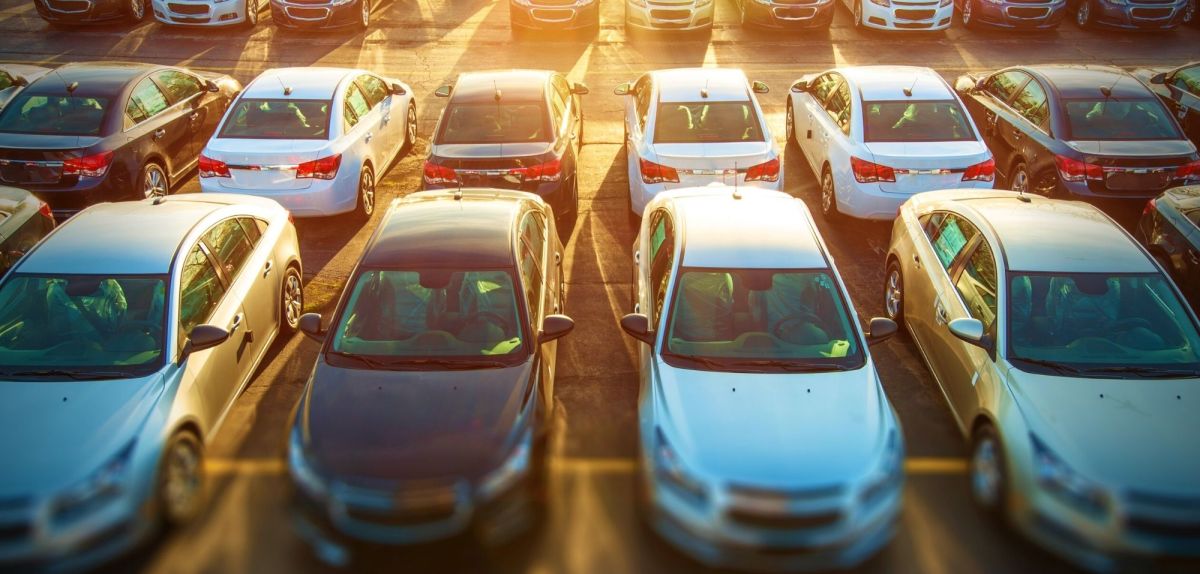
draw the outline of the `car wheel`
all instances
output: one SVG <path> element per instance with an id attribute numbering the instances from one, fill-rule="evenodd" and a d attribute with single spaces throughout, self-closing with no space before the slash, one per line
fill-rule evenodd
<path id="1" fill-rule="evenodd" d="M 1021 193 L 1026 193 L 1030 192 L 1030 177 L 1027 165 L 1023 160 L 1017 160 L 1010 172 L 1009 181 L 1009 186 L 1011 190 Z"/>
<path id="2" fill-rule="evenodd" d="M 408 109 L 406 123 L 406 131 L 405 140 L 401 155 L 405 155 L 413 149 L 418 136 L 418 121 L 415 103 L 410 103 Z"/>
<path id="3" fill-rule="evenodd" d="M 360 20 L 358 23 L 359 30 L 367 30 L 370 24 L 371 14 L 371 5 L 370 0 L 360 0 L 361 6 L 361 15 Z"/>
<path id="4" fill-rule="evenodd" d="M 1187 25 L 1194 23 L 1197 6 L 1197 0 L 1189 0 L 1185 6 L 1181 21 L 1182 24 Z"/>
<path id="5" fill-rule="evenodd" d="M 886 267 L 884 291 L 885 309 L 888 318 L 892 320 L 898 325 L 902 325 L 904 320 L 903 294 L 903 277 L 901 268 L 897 261 L 891 261 Z"/>
<path id="6" fill-rule="evenodd" d="M 865 25 L 863 3 L 868 0 L 858 0 L 855 5 L 853 11 L 854 25 L 856 29 L 863 30 L 865 29 Z"/>
<path id="7" fill-rule="evenodd" d="M 170 191 L 170 185 L 168 177 L 164 169 L 158 163 L 150 162 L 143 167 L 141 177 L 141 190 L 144 198 L 157 198 L 166 196 Z"/>
<path id="8" fill-rule="evenodd" d="M 1092 0 L 1082 0 L 1079 4 L 1076 10 L 1075 18 L 1077 25 L 1084 29 L 1093 26 L 1094 20 L 1092 9 Z"/>
<path id="9" fill-rule="evenodd" d="M 1000 515 L 1005 506 L 1007 490 L 1005 459 L 1002 445 L 995 430 L 991 424 L 984 423 L 975 434 L 972 445 L 972 454 L 969 464 L 972 498 L 980 508 L 993 515 Z"/>
<path id="10" fill-rule="evenodd" d="M 787 135 L 787 145 L 796 145 L 798 144 L 795 132 L 794 110 L 791 98 L 789 96 L 786 108 L 786 114 L 785 119 Z"/>
<path id="11" fill-rule="evenodd" d="M 128 4 L 126 10 L 127 11 L 126 15 L 128 20 L 133 23 L 141 22 L 146 18 L 147 14 L 146 8 L 149 0 L 127 0 Z"/>
<path id="12" fill-rule="evenodd" d="M 259 0 L 245 0 L 245 19 L 243 23 L 243 27 L 250 29 L 254 28 L 258 23 L 261 5 Z"/>
<path id="13" fill-rule="evenodd" d="M 283 279 L 281 291 L 280 333 L 286 336 L 294 334 L 298 329 L 299 318 L 303 313 L 304 299 L 302 279 L 299 270 L 293 266 L 289 266 Z"/>
<path id="14" fill-rule="evenodd" d="M 194 518 L 202 507 L 204 492 L 204 457 L 203 446 L 194 433 L 185 430 L 176 432 L 169 441 L 160 460 L 156 492 L 156 500 L 160 520 L 166 527 L 177 527 L 185 524 Z"/>
<path id="15" fill-rule="evenodd" d="M 369 165 L 363 165 L 360 176 L 357 204 L 355 213 L 358 218 L 365 221 L 369 219 L 373 213 L 375 208 L 375 198 L 376 192 L 373 171 Z"/>
<path id="16" fill-rule="evenodd" d="M 831 221 L 835 221 L 840 217 L 840 213 L 838 209 L 836 191 L 833 178 L 830 169 L 827 167 L 823 170 L 821 182 L 821 207 L 822 213 L 826 220 Z"/>
<path id="17" fill-rule="evenodd" d="M 976 22 L 973 17 L 974 5 L 974 0 L 964 0 L 962 8 L 960 11 L 960 19 L 965 28 L 974 29 L 976 26 Z"/>

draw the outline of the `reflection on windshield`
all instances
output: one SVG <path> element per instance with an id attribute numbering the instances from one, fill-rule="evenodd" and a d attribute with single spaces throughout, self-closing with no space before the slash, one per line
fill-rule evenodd
<path id="1" fill-rule="evenodd" d="M 0 117 L 0 131 L 14 133 L 57 135 L 93 136 L 100 135 L 108 99 L 102 98 L 75 96 L 53 96 L 22 94 L 16 100 L 5 107 L 4 112 Z"/>
<path id="2" fill-rule="evenodd" d="M 672 102 L 659 104 L 654 129 L 654 143 L 753 142 L 765 141 L 757 115 L 751 101 L 740 102 L 700 102 L 692 103 Z"/>
<path id="3" fill-rule="evenodd" d="M 864 139 L 868 142 L 919 142 L 970 141 L 974 139 L 974 134 L 967 121 L 965 113 L 955 100 L 918 102 L 896 101 L 865 101 Z"/>
<path id="4" fill-rule="evenodd" d="M 1080 141 L 1113 140 L 1146 140 L 1179 139 L 1180 135 L 1169 117 L 1165 109 L 1158 100 L 1069 100 L 1065 102 L 1072 140 Z"/>
<path id="5" fill-rule="evenodd" d="M 511 102 L 507 103 L 456 104 L 447 109 L 444 127 L 437 142 L 443 144 L 512 143 L 549 141 L 546 128 L 547 113 L 543 104 L 531 102 Z"/>
<path id="6" fill-rule="evenodd" d="M 826 271 L 773 270 L 684 269 L 677 281 L 663 356 L 668 360 L 683 358 L 712 369 L 724 365 L 734 370 L 794 370 L 785 367 L 812 364 L 842 368 L 857 368 L 863 361 L 861 349 L 844 304 L 833 279 Z"/>
<path id="7" fill-rule="evenodd" d="M 326 139 L 328 135 L 329 109 L 330 102 L 323 100 L 288 100 L 242 99 L 236 105 L 222 129 L 221 137 L 226 138 L 261 139 Z"/>
<path id="8" fill-rule="evenodd" d="M 163 352 L 163 337 L 165 282 L 162 277 L 46 276 L 17 275 L 11 278 L 0 289 L 0 372 L 9 373 L 43 369 L 84 373 L 95 369 L 136 371 L 143 374 L 160 363 Z"/>

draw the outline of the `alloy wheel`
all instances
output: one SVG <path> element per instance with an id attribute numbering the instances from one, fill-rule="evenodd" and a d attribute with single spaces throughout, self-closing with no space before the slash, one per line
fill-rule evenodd
<path id="1" fill-rule="evenodd" d="M 360 181 L 360 194 L 361 214 L 369 218 L 373 214 L 375 202 L 375 187 L 372 173 L 369 168 L 364 168 Z"/>
<path id="2" fill-rule="evenodd" d="M 289 270 L 284 282 L 282 295 L 283 302 L 284 316 L 288 329 L 293 331 L 298 328 L 299 319 L 303 311 L 303 289 L 301 280 L 299 275 L 293 268 Z"/>
<path id="3" fill-rule="evenodd" d="M 136 21 L 141 21 L 145 16 L 145 4 L 146 0 L 130 0 L 130 16 Z"/>
<path id="4" fill-rule="evenodd" d="M 369 0 L 361 0 L 361 25 L 364 29 L 368 27 L 370 22 L 370 11 L 371 9 Z"/>
<path id="5" fill-rule="evenodd" d="M 417 138 L 417 118 L 415 106 L 410 105 L 408 110 L 407 127 L 407 139 L 410 146 L 414 144 Z"/>
<path id="6" fill-rule="evenodd" d="M 793 106 L 789 103 L 786 109 L 785 123 L 786 127 L 788 141 L 794 141 L 798 138 L 795 137 L 794 114 Z"/>
<path id="7" fill-rule="evenodd" d="M 143 189 L 144 197 L 149 198 L 156 198 L 165 196 L 168 192 L 168 183 L 166 175 L 162 168 L 156 164 L 151 163 L 145 168 L 143 176 Z"/>
<path id="8" fill-rule="evenodd" d="M 890 319 L 895 320 L 901 315 L 903 302 L 902 284 L 901 273 L 898 267 L 893 267 L 889 272 L 886 282 L 885 295 L 885 305 L 887 314 Z"/>
<path id="9" fill-rule="evenodd" d="M 822 212 L 826 215 L 830 215 L 836 212 L 836 199 L 833 179 L 831 173 L 826 171 L 822 179 L 821 190 L 821 204 Z"/>
<path id="10" fill-rule="evenodd" d="M 188 516 L 194 511 L 201 490 L 202 482 L 202 471 L 201 456 L 193 442 L 183 440 L 175 441 L 167 453 L 163 469 L 162 500 L 165 515 L 174 521 Z"/>
<path id="11" fill-rule="evenodd" d="M 1022 163 L 1017 166 L 1013 174 L 1011 184 L 1012 190 L 1022 193 L 1026 193 L 1030 191 L 1030 184 L 1029 177 L 1026 166 Z"/>
<path id="12" fill-rule="evenodd" d="M 973 4 L 972 0 L 965 0 L 963 6 L 961 13 L 961 19 L 964 26 L 971 26 L 973 17 Z"/>
<path id="13" fill-rule="evenodd" d="M 983 436 L 977 443 L 971 461 L 971 478 L 972 492 L 976 500 L 983 506 L 987 508 L 994 508 L 999 504 L 1003 489 L 1003 476 L 997 442 L 990 436 Z"/>
<path id="14" fill-rule="evenodd" d="M 1091 0 L 1083 0 L 1077 9 L 1076 14 L 1076 21 L 1079 26 L 1086 27 L 1090 22 L 1090 18 Z"/>

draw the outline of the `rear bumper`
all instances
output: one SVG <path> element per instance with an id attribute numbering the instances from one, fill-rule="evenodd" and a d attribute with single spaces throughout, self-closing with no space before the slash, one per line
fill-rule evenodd
<path id="1" fill-rule="evenodd" d="M 1102 200 L 1114 202 L 1123 202 L 1128 201 L 1140 204 L 1159 195 L 1167 189 L 1182 185 L 1194 184 L 1194 181 L 1174 180 L 1164 188 L 1155 190 L 1137 191 L 1112 191 L 1095 182 L 1066 182 L 1059 179 L 1058 190 L 1060 194 L 1088 200 Z"/>
<path id="2" fill-rule="evenodd" d="M 55 186 L 43 186 L 24 184 L 17 184 L 46 202 L 50 207 L 56 220 L 60 223 L 82 210 L 96 203 L 137 199 L 141 199 L 141 195 L 136 195 L 130 191 L 112 183 L 111 174 L 106 178 L 81 178 L 77 184 L 65 187 Z"/>
<path id="3" fill-rule="evenodd" d="M 201 191 L 209 193 L 232 193 L 273 199 L 296 217 L 319 217 L 330 216 L 352 211 L 357 207 L 358 191 L 358 171 L 353 174 L 340 174 L 333 180 L 313 180 L 309 188 L 289 190 L 241 189 L 226 186 L 224 178 L 200 178 Z"/>
<path id="4" fill-rule="evenodd" d="M 1042 30 L 1053 29 L 1060 25 L 1068 13 L 1066 2 L 1039 4 L 994 4 L 985 0 L 974 4 L 973 21 L 976 23 L 997 28 L 1027 30 Z"/>
<path id="5" fill-rule="evenodd" d="M 523 28 L 547 30 L 575 30 L 588 28 L 599 25 L 599 2 L 578 2 L 574 5 L 562 6 L 529 6 L 510 1 L 509 5 L 512 24 Z"/>
<path id="6" fill-rule="evenodd" d="M 779 29 L 795 29 L 828 28 L 833 20 L 836 4 L 832 0 L 823 4 L 763 5 L 753 0 L 749 0 L 745 3 L 746 15 L 746 22 L 759 27 Z"/>
<path id="7" fill-rule="evenodd" d="M 211 3 L 169 2 L 165 0 L 153 0 L 153 9 L 154 15 L 157 20 L 166 24 L 185 26 L 227 26 L 240 24 L 246 22 L 243 3 L 235 0 L 218 3 Z M 171 4 L 189 5 L 197 9 L 204 8 L 204 12 L 197 14 L 187 14 L 176 12 L 171 9 Z"/>
<path id="8" fill-rule="evenodd" d="M 881 191 L 879 184 L 854 182 L 848 190 L 837 189 L 836 195 L 838 211 L 845 215 L 860 219 L 892 221 L 896 217 L 902 204 L 920 191 L 909 193 L 898 193 Z M 994 188 L 994 182 L 974 181 L 957 183 L 954 187 L 960 189 L 990 189 Z"/>

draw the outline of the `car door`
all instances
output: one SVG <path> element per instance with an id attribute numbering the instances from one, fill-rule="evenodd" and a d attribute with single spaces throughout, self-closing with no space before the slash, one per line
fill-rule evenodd
<path id="1" fill-rule="evenodd" d="M 999 303 L 1001 295 L 997 262 L 992 246 L 978 233 L 959 257 L 952 269 L 952 286 L 943 293 L 939 302 L 947 322 L 968 317 L 979 320 L 992 341 L 996 340 Z M 978 396 L 976 390 L 981 374 L 992 367 L 993 362 L 987 351 L 978 346 L 963 341 L 952 334 L 946 324 L 941 324 L 937 330 L 934 345 L 940 349 L 938 362 L 939 380 L 960 422 L 968 421 L 978 408 Z"/>
<path id="2" fill-rule="evenodd" d="M 252 217 L 245 216 L 226 219 L 218 223 L 205 234 L 204 240 L 215 257 L 221 273 L 229 286 L 228 296 L 242 301 L 244 332 L 247 342 L 245 352 L 247 360 L 241 362 L 243 381 L 251 376 L 259 357 L 277 330 L 280 305 L 278 298 L 282 270 L 275 270 L 271 245 L 259 249 L 259 227 Z"/>
<path id="3" fill-rule="evenodd" d="M 1180 248 L 1182 261 L 1180 270 L 1176 275 L 1178 286 L 1194 307 L 1200 306 L 1200 208 L 1183 209 L 1181 212 L 1187 221 L 1181 223 L 1181 228 L 1171 230 L 1180 235 L 1178 242 Z"/>
<path id="4" fill-rule="evenodd" d="M 356 81 L 366 100 L 371 109 L 371 113 L 378 115 L 379 126 L 375 144 L 376 155 L 381 165 L 377 167 L 382 170 L 395 156 L 403 142 L 406 117 L 406 111 L 393 118 L 393 98 L 387 84 L 380 78 L 371 74 L 363 74 L 358 77 Z"/>
<path id="5" fill-rule="evenodd" d="M 181 107 L 172 106 L 168 97 L 149 76 L 135 85 L 126 104 L 125 134 L 129 143 L 136 146 L 139 162 L 144 163 L 152 156 L 159 157 L 173 182 L 195 159 L 191 142 L 190 118 L 183 112 Z"/>
<path id="6" fill-rule="evenodd" d="M 161 90 L 169 98 L 173 106 L 180 107 L 180 114 L 186 116 L 189 136 L 186 155 L 188 166 L 200 153 L 215 127 L 215 122 L 219 120 L 220 110 L 213 110 L 205 105 L 204 96 L 207 92 L 202 81 L 196 77 L 178 70 L 167 69 L 154 73 L 151 77 Z"/>
<path id="7" fill-rule="evenodd" d="M 382 118 L 378 110 L 373 110 L 368 102 L 366 97 L 356 83 L 351 82 L 345 90 L 343 102 L 344 122 L 344 137 L 348 139 L 347 151 L 353 151 L 352 158 L 343 157 L 343 163 L 350 159 L 357 164 L 369 158 L 375 158 L 378 163 L 384 161 L 383 157 L 374 153 L 377 149 L 381 149 L 376 141 L 380 128 Z M 382 171 L 384 165 L 375 165 L 376 171 Z M 376 182 L 380 178 L 377 173 Z"/>
<path id="8" fill-rule="evenodd" d="M 631 184 L 640 180 L 641 176 L 639 161 L 641 151 L 646 141 L 653 89 L 650 75 L 643 75 L 633 86 L 626 103 L 626 122 L 627 140 L 626 145 L 629 176 Z"/>
<path id="9" fill-rule="evenodd" d="M 549 274 L 552 270 L 548 267 L 546 252 L 548 245 L 547 228 L 542 215 L 535 211 L 529 211 L 523 214 L 518 225 L 517 243 L 519 268 L 530 325 L 530 338 L 536 343 L 536 335 L 540 330 L 546 315 L 550 314 L 555 302 L 551 300 L 552 295 L 547 288 L 548 282 L 552 280 Z M 541 373 L 541 399 L 548 413 L 553 404 L 553 384 L 556 367 L 557 341 L 552 341 L 538 346 L 539 366 Z"/>
<path id="10" fill-rule="evenodd" d="M 833 73 L 826 73 L 816 78 L 803 98 L 803 108 L 796 118 L 803 126 L 803 132 L 797 136 L 811 169 L 820 178 L 820 167 L 826 158 L 825 149 L 820 142 L 829 137 L 824 132 L 825 103 L 829 96 L 842 80 L 840 75 Z"/>
<path id="11" fill-rule="evenodd" d="M 1019 70 L 1005 70 L 992 75 L 984 81 L 982 89 L 973 91 L 964 101 L 981 132 L 982 137 L 987 147 L 991 150 L 999 171 L 1006 174 L 1010 168 L 1009 161 L 1013 151 L 1007 147 L 999 129 L 1002 123 L 1011 125 L 1016 118 L 1016 114 L 1008 105 L 1009 101 L 1032 77 Z"/>
<path id="12" fill-rule="evenodd" d="M 914 238 L 915 257 L 911 268 L 914 272 L 908 275 L 912 280 L 906 279 L 904 288 L 908 302 L 905 307 L 906 318 L 934 374 L 940 378 L 942 373 L 940 366 L 944 361 L 946 353 L 940 342 L 941 332 L 949 320 L 943 300 L 953 289 L 950 279 L 950 273 L 962 253 L 978 233 L 975 227 L 959 215 L 949 212 L 934 212 L 921 218 L 923 237 Z"/>
<path id="13" fill-rule="evenodd" d="M 1039 165 L 1039 160 L 1044 160 L 1051 145 L 1050 102 L 1045 87 L 1036 79 L 1031 79 L 1010 98 L 1009 107 L 1016 112 L 1015 116 L 1006 113 L 1004 121 L 997 123 L 995 137 L 1001 142 L 1000 149 L 1007 153 L 994 157 L 998 164 L 1011 168 L 1018 157 L 1023 158 L 1030 166 L 1029 173 L 1043 173 L 1045 165 Z"/>
<path id="14" fill-rule="evenodd" d="M 669 211 L 659 208 L 649 215 L 641 234 L 641 243 L 635 263 L 637 275 L 637 294 L 635 311 L 647 315 L 651 329 L 661 332 L 667 294 L 674 265 L 674 251 L 675 237 L 673 221 Z M 641 396 L 645 397 L 650 383 L 651 367 L 655 350 L 654 345 L 639 345 L 635 345 L 638 351 Z"/>
<path id="15" fill-rule="evenodd" d="M 551 84 L 554 92 L 564 105 L 564 132 L 566 137 L 572 145 L 574 156 L 577 157 L 582 145 L 580 138 L 581 128 L 581 114 L 579 97 L 571 93 L 570 85 L 563 76 L 556 74 L 551 77 Z"/>
<path id="16" fill-rule="evenodd" d="M 191 353 L 185 360 L 185 377 L 197 388 L 203 404 L 205 427 L 211 429 L 219 423 L 240 382 L 241 363 L 244 356 L 244 335 L 243 312 L 240 301 L 233 297 L 227 297 L 228 286 L 219 270 L 219 266 L 208 245 L 202 241 L 189 248 L 182 265 L 177 295 L 179 340 L 184 341 L 193 328 L 207 323 L 230 331 L 229 339 L 212 348 Z"/>

